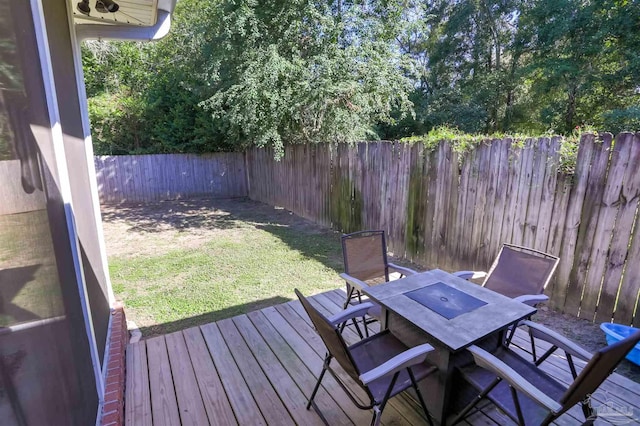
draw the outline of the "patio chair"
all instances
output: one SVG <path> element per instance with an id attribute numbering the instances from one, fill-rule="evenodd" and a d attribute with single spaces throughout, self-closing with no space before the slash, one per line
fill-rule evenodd
<path id="1" fill-rule="evenodd" d="M 554 379 L 538 367 L 547 357 L 541 358 L 534 364 L 521 357 L 504 345 L 492 354 L 476 346 L 469 347 L 468 351 L 472 354 L 475 364 L 461 369 L 462 377 L 481 393 L 456 417 L 453 424 L 461 421 L 482 399 L 487 399 L 520 425 L 548 425 L 575 405 L 580 402 L 586 423 L 592 423 L 599 413 L 591 404 L 590 397 L 613 371 L 623 358 L 640 340 L 640 331 L 612 345 L 602 348 L 593 355 L 571 341 L 547 328 L 529 321 L 524 322 L 536 337 L 552 343 L 552 351 L 559 348 L 565 351 L 574 380 L 568 387 Z M 588 362 L 583 370 L 577 375 L 572 357 L 576 357 Z M 627 413 L 610 413 L 623 416 Z M 626 418 L 630 424 L 634 419 Z M 611 408 L 604 402 L 605 408 Z"/>
<path id="2" fill-rule="evenodd" d="M 362 303 L 361 289 L 390 281 L 390 271 L 399 272 L 401 277 L 418 273 L 417 271 L 388 262 L 385 232 L 381 230 L 368 230 L 342 235 L 342 245 L 345 273 L 339 274 L 346 281 L 346 291 L 347 295 L 344 305 L 345 310 L 350 304 Z M 373 320 L 381 318 L 381 307 L 374 303 L 372 307 L 366 314 Z M 463 271 L 453 273 L 459 276 L 464 276 L 464 279 L 475 278 L 474 272 Z M 367 324 L 371 322 L 363 316 L 362 321 L 366 336 L 368 336 L 368 329 Z M 363 336 L 354 318 L 353 323 L 358 334 Z"/>
<path id="3" fill-rule="evenodd" d="M 362 316 L 372 305 L 367 302 L 353 306 L 330 318 L 324 317 L 296 288 L 295 292 L 325 345 L 328 351 L 325 357 L 323 367 L 307 404 L 307 409 L 313 406 L 315 411 L 325 420 L 314 401 L 324 376 L 328 370 L 356 406 L 361 409 L 373 409 L 372 425 L 378 425 L 385 407 L 390 398 L 411 387 L 415 390 L 429 424 L 433 425 L 432 421 L 417 383 L 437 369 L 425 363 L 426 355 L 434 349 L 430 344 L 423 344 L 409 349 L 388 331 L 384 331 L 350 346 L 346 344 L 339 329 L 341 324 L 358 316 Z M 370 400 L 368 405 L 364 405 L 359 402 L 339 376 L 335 372 L 331 362 L 334 358 L 340 366 L 357 385 L 365 391 Z"/>
<path id="4" fill-rule="evenodd" d="M 533 306 L 548 299 L 547 295 L 542 294 L 549 282 L 559 263 L 558 257 L 530 248 L 504 243 L 488 273 L 471 271 L 459 272 L 459 276 L 467 279 L 474 278 L 484 278 L 482 286 L 499 293 Z"/>
<path id="5" fill-rule="evenodd" d="M 361 293 L 359 289 L 364 284 L 368 286 L 379 284 L 390 281 L 389 270 L 399 272 L 403 276 L 416 274 L 417 271 L 388 262 L 385 232 L 381 230 L 368 230 L 342 235 L 342 245 L 345 273 L 339 275 L 346 281 L 347 289 L 347 298 L 344 305 L 345 309 L 356 297 L 361 303 Z"/>
<path id="6" fill-rule="evenodd" d="M 400 272 L 400 277 L 417 273 L 417 271 L 388 262 L 385 232 L 381 230 L 366 230 L 343 235 L 341 239 L 345 272 L 339 275 L 346 281 L 346 291 L 347 295 L 344 304 L 345 309 L 352 303 L 362 303 L 361 289 L 373 285 L 381 284 L 390 280 L 390 271 Z M 371 309 L 365 312 L 373 320 L 381 318 L 381 307 L 373 303 Z M 370 321 L 363 316 L 362 321 L 364 328 L 364 336 L 369 336 L 367 325 Z M 354 319 L 353 324 L 358 334 L 363 337 L 361 330 Z"/>
<path id="7" fill-rule="evenodd" d="M 458 275 L 466 279 L 475 278 L 484 278 L 482 286 L 528 305 L 534 306 L 549 299 L 543 292 L 550 281 L 559 263 L 558 257 L 530 248 L 504 243 L 488 273 L 471 271 L 459 272 Z M 517 327 L 512 327 L 506 341 L 510 342 Z"/>

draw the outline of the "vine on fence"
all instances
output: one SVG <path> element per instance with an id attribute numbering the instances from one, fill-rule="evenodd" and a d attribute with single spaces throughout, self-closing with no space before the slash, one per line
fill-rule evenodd
<path id="1" fill-rule="evenodd" d="M 518 133 L 510 135 L 499 133 L 488 135 L 476 135 L 465 133 L 453 128 L 445 127 L 438 127 L 433 129 L 426 135 L 402 138 L 400 142 L 409 144 L 420 143 L 424 144 L 426 151 L 434 151 L 440 143 L 444 141 L 450 143 L 453 151 L 458 154 L 458 160 L 462 162 L 465 154 L 476 148 L 481 143 L 497 139 L 503 140 L 508 138 L 512 140 L 511 147 L 522 149 L 525 147 L 525 140 L 530 139 L 537 141 L 543 137 L 551 137 L 552 134 L 536 136 L 530 136 Z M 571 135 L 567 137 L 561 136 L 561 142 L 559 152 L 559 164 L 558 171 L 565 175 L 572 175 L 574 174 L 581 137 L 586 134 L 598 134 L 597 130 L 590 126 L 576 127 Z"/>

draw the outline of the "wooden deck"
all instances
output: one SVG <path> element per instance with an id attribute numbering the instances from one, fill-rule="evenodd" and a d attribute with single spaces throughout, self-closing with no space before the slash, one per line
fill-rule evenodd
<path id="1" fill-rule="evenodd" d="M 126 425 L 225 425 L 229 424 L 252 425 L 321 425 L 322 421 L 314 411 L 305 409 L 307 399 L 321 370 L 325 349 L 298 301 L 295 301 L 239 316 L 130 344 L 127 350 L 127 372 L 125 408 Z M 371 413 L 356 408 L 328 374 L 316 401 L 330 425 L 370 424 Z M 640 413 L 640 385 L 614 373 L 601 387 L 594 399 L 615 403 L 624 408 L 633 407 L 633 414 L 626 424 L 638 424 Z M 423 414 L 412 398 L 407 395 L 399 395 L 391 400 L 382 417 L 382 423 L 386 425 L 426 424 Z M 490 407 L 467 418 L 467 424 L 479 425 L 512 424 L 510 420 Z M 326 315 L 339 311 L 344 292 L 337 290 L 312 297 Z M 553 357 L 544 364 L 547 371 L 562 382 L 571 382 L 571 376 L 564 359 Z M 580 424 L 583 417 L 579 408 L 575 408 L 560 418 L 557 424 Z M 357 340 L 355 333 L 347 329 L 345 336 L 348 342 Z M 515 340 L 523 341 L 527 334 L 519 331 Z M 598 419 L 597 424 L 610 424 L 604 419 Z"/>

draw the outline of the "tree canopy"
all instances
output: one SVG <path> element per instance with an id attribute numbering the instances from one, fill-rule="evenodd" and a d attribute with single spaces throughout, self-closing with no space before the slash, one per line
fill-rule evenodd
<path id="1" fill-rule="evenodd" d="M 640 129 L 640 3 L 630 0 L 537 0 L 380 1 L 246 0 L 178 1 L 170 35 L 157 43 L 87 42 L 82 49 L 96 153 L 205 152 L 240 149 L 250 145 L 273 145 L 279 153 L 283 144 L 401 137 L 422 134 L 441 125 L 472 133 L 516 132 L 569 134 L 578 126 L 590 125 L 611 132 Z"/>

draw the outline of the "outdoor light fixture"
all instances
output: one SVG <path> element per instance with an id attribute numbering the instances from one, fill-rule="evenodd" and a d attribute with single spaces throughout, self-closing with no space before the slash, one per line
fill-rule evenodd
<path id="1" fill-rule="evenodd" d="M 119 10 L 119 5 L 113 1 L 111 0 L 96 0 L 96 10 L 101 13 L 114 13 Z"/>
<path id="2" fill-rule="evenodd" d="M 83 0 L 77 3 L 77 7 L 78 11 L 85 15 L 89 16 L 91 10 L 89 4 L 89 0 Z"/>
<path id="3" fill-rule="evenodd" d="M 96 11 L 100 13 L 116 13 L 119 9 L 119 4 L 111 0 L 96 0 L 95 7 Z M 77 3 L 77 8 L 79 12 L 85 15 L 89 16 L 91 11 L 89 0 L 82 0 Z"/>

